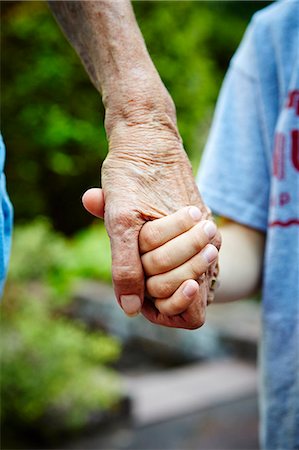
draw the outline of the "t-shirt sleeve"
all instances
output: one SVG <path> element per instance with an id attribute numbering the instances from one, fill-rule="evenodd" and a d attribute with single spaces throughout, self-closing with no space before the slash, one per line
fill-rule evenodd
<path id="1" fill-rule="evenodd" d="M 269 189 L 269 172 L 264 144 L 259 97 L 260 93 L 257 81 L 252 74 L 240 67 L 242 61 L 251 50 L 246 41 L 240 48 L 241 52 L 232 60 L 220 93 L 210 134 L 201 162 L 197 179 L 199 189 L 205 202 L 215 214 L 227 217 L 237 222 L 263 231 L 267 229 L 268 215 Z"/>

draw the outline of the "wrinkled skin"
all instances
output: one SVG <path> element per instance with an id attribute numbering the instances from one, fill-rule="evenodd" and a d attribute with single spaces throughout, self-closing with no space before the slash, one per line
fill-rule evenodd
<path id="1" fill-rule="evenodd" d="M 109 142 L 109 154 L 103 166 L 102 179 L 105 201 L 105 224 L 111 240 L 113 278 L 116 295 L 119 302 L 121 294 L 138 295 L 143 301 L 144 295 L 144 278 L 138 248 L 138 237 L 140 229 L 145 222 L 169 214 L 186 205 L 197 205 L 203 213 L 203 219 L 211 216 L 202 202 L 193 179 L 191 168 L 185 153 L 177 130 L 174 106 L 149 56 L 129 1 L 61 1 L 50 1 L 49 5 L 62 29 L 80 57 L 91 80 L 102 96 L 106 112 L 105 125 Z M 200 295 L 182 315 L 170 317 L 160 315 L 149 298 L 145 299 L 142 312 L 152 322 L 174 327 L 195 328 L 203 324 L 210 281 L 210 276 L 201 278 Z"/>
<path id="2" fill-rule="evenodd" d="M 204 324 L 206 303 L 212 301 L 213 294 L 210 290 L 211 277 L 217 273 L 216 263 L 210 268 L 209 273 L 202 276 L 200 282 L 200 295 L 184 313 L 172 317 L 163 315 L 157 310 L 149 297 L 144 292 L 144 277 L 138 247 L 138 236 L 141 228 L 146 221 L 153 220 L 172 213 L 184 206 L 194 205 L 199 207 L 203 215 L 202 219 L 211 218 L 211 213 L 203 203 L 194 180 L 190 163 L 185 152 L 172 114 L 147 114 L 147 120 L 143 120 L 143 115 L 134 115 L 134 120 L 129 119 L 118 123 L 108 134 L 109 140 L 109 153 L 102 167 L 102 184 L 104 192 L 105 206 L 104 220 L 111 241 L 113 278 L 115 291 L 118 302 L 122 294 L 138 294 L 143 301 L 142 314 L 153 323 L 171 327 L 194 329 Z M 218 233 L 213 242 L 216 247 L 220 248 L 220 236 Z"/>

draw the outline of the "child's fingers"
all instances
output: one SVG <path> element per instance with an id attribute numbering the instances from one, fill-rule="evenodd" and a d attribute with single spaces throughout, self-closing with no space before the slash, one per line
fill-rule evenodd
<path id="1" fill-rule="evenodd" d="M 211 221 L 203 221 L 184 233 L 167 242 L 159 248 L 147 253 L 142 256 L 142 262 L 144 270 L 147 276 L 150 276 L 163 273 L 171 270 L 187 261 L 204 248 L 215 235 L 217 230 L 216 225 Z"/>
<path id="2" fill-rule="evenodd" d="M 139 237 L 139 246 L 141 254 L 148 252 L 162 245 L 166 242 L 191 228 L 200 220 L 202 215 L 199 209 L 194 206 L 189 206 L 180 209 L 175 213 L 165 217 L 151 221 L 145 223 L 140 232 Z"/>
<path id="3" fill-rule="evenodd" d="M 187 280 L 181 284 L 177 290 L 169 298 L 161 299 L 156 299 L 154 302 L 155 306 L 159 311 L 160 313 L 168 316 L 172 316 L 180 314 L 184 312 L 196 298 L 199 294 L 199 286 L 197 282 L 193 280 Z"/>
<path id="4" fill-rule="evenodd" d="M 184 281 L 190 279 L 197 280 L 202 274 L 206 272 L 209 266 L 218 256 L 218 250 L 212 244 L 208 244 L 201 252 L 197 254 L 180 266 L 168 272 L 149 277 L 146 282 L 146 288 L 151 297 L 160 299 L 164 299 L 170 297 Z"/>

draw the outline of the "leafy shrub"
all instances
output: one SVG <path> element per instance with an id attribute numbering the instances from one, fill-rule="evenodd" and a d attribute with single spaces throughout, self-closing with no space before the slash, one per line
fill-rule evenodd
<path id="1" fill-rule="evenodd" d="M 87 332 L 83 326 L 54 315 L 46 298 L 38 298 L 21 290 L 18 294 L 18 298 L 11 298 L 2 305 L 1 324 L 1 347 L 2 419 L 9 422 L 33 425 L 47 415 L 57 423 L 62 422 L 66 428 L 78 428 L 84 425 L 94 411 L 107 410 L 119 401 L 120 391 L 119 381 L 113 370 L 106 366 L 119 356 L 120 347 L 116 340 L 103 334 Z"/>
<path id="2" fill-rule="evenodd" d="M 41 280 L 54 273 L 59 272 L 64 265 L 64 262 L 67 258 L 68 248 L 67 241 L 57 233 L 53 232 L 48 221 L 44 218 L 40 218 L 31 223 L 21 226 L 16 226 L 14 230 L 11 260 L 10 259 L 9 280 L 19 282 L 33 280 Z"/>
<path id="3" fill-rule="evenodd" d="M 21 282 L 39 280 L 47 283 L 55 288 L 69 288 L 71 282 L 77 278 L 89 278 L 100 279 L 107 282 L 111 281 L 111 256 L 109 240 L 104 226 L 100 222 L 78 233 L 72 238 L 66 238 L 54 231 L 48 221 L 44 218 L 40 218 L 29 224 L 15 227 L 9 273 L 9 282 Z"/>
<path id="4" fill-rule="evenodd" d="M 116 373 L 109 367 L 110 363 L 116 360 L 120 352 L 120 345 L 115 339 L 102 333 L 90 332 L 79 323 L 69 320 L 57 312 L 70 301 L 73 282 L 78 278 L 84 277 L 110 279 L 110 253 L 109 242 L 103 225 L 98 224 L 70 239 L 64 237 L 53 231 L 47 220 L 40 218 L 32 223 L 15 227 L 9 276 L 1 311 L 0 325 L 2 330 L 1 336 L 2 420 L 18 424 L 36 426 L 41 422 L 48 427 L 52 420 L 55 426 L 72 429 L 81 427 L 86 423 L 93 412 L 105 411 L 118 403 L 120 396 L 120 386 Z"/>
<path id="5" fill-rule="evenodd" d="M 112 278 L 111 271 L 111 257 L 110 242 L 105 228 L 103 223 L 98 223 L 77 233 L 70 242 L 68 258 L 66 262 L 65 267 L 61 269 L 73 277 L 100 279 L 107 282 L 111 282 Z"/>

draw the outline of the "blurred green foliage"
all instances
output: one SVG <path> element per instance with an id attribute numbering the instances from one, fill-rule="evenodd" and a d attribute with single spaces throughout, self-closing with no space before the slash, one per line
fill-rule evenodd
<path id="1" fill-rule="evenodd" d="M 116 339 L 99 332 L 90 332 L 79 322 L 72 320 L 61 314 L 71 299 L 72 282 L 78 277 L 89 276 L 110 279 L 110 268 L 102 265 L 100 254 L 95 245 L 104 230 L 92 228 L 70 240 L 55 233 L 46 221 L 38 221 L 23 228 L 16 227 L 9 276 L 1 311 L 1 378 L 2 420 L 14 427 L 17 425 L 35 427 L 47 430 L 52 427 L 53 431 L 80 428 L 88 423 L 93 414 L 112 408 L 117 404 L 121 396 L 121 389 L 117 375 L 109 366 L 120 355 L 120 346 Z M 107 251 L 109 251 L 109 243 L 106 237 Z M 109 261 L 109 256 L 105 255 L 105 261 Z"/>
<path id="2" fill-rule="evenodd" d="M 111 255 L 109 239 L 105 229 L 103 223 L 91 226 L 79 232 L 72 238 L 67 239 L 53 230 L 49 222 L 45 219 L 38 219 L 29 224 L 15 227 L 13 239 L 12 252 L 9 271 L 9 283 L 23 283 L 37 280 L 57 289 L 57 293 L 68 292 L 73 281 L 78 278 L 91 278 L 100 279 L 107 282 L 111 282 Z"/>
<path id="3" fill-rule="evenodd" d="M 1 321 L 1 374 L 2 396 L 2 421 L 32 425 L 47 415 L 53 419 L 58 416 L 66 428 L 79 428 L 86 424 L 92 413 L 112 407 L 119 399 L 121 390 L 118 378 L 114 371 L 105 366 L 119 356 L 119 345 L 115 340 L 99 333 L 88 333 L 84 328 L 65 319 L 53 316 L 47 301 L 25 295 L 2 308 Z M 12 312 L 13 308 L 19 309 L 17 315 Z"/>
<path id="4" fill-rule="evenodd" d="M 2 129 L 7 145 L 8 160 L 7 171 L 9 182 L 9 188 L 16 212 L 16 219 L 31 219 L 39 214 L 50 216 L 58 228 L 70 233 L 88 222 L 88 215 L 84 213 L 80 204 L 80 197 L 86 186 L 98 185 L 100 165 L 106 151 L 105 133 L 102 124 L 103 112 L 99 94 L 95 91 L 85 73 L 77 56 L 68 44 L 54 20 L 45 2 L 28 2 L 17 2 L 11 7 L 7 6 L 4 10 L 3 35 L 3 82 L 2 105 L 3 117 Z"/>
<path id="5" fill-rule="evenodd" d="M 50 217 L 56 228 L 66 233 L 72 233 L 90 222 L 91 218 L 83 212 L 80 203 L 81 194 L 87 187 L 98 185 L 100 167 L 107 151 L 103 121 L 104 113 L 99 94 L 95 91 L 83 69 L 77 56 L 60 31 L 45 2 L 33 1 L 18 2 L 1 2 L 2 16 L 2 128 L 8 151 L 7 170 L 9 191 L 14 204 L 16 221 L 34 219 L 38 214 Z M 264 6 L 266 2 L 192 1 L 173 2 L 147 1 L 134 3 L 134 8 L 151 55 L 177 106 L 179 126 L 187 150 L 196 168 L 206 137 L 219 88 L 230 58 L 237 47 L 251 14 L 256 10 Z"/>

